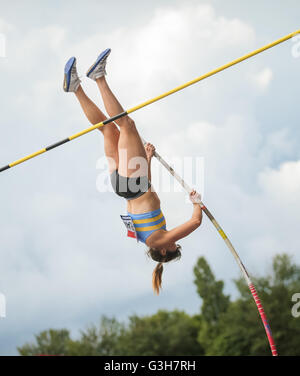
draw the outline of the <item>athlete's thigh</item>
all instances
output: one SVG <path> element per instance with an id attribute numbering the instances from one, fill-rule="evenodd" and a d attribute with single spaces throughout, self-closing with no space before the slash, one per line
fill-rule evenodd
<path id="1" fill-rule="evenodd" d="M 146 176 L 148 171 L 148 167 L 145 150 L 143 143 L 132 119 L 128 118 L 120 127 L 120 135 L 118 148 L 119 152 L 119 173 L 120 175 L 129 177 Z"/>
<path id="2" fill-rule="evenodd" d="M 104 138 L 104 149 L 108 162 L 109 172 L 110 174 L 114 171 L 118 169 L 119 161 L 118 145 L 120 132 L 119 131 L 115 125 L 112 125 L 110 130 L 106 128 L 103 132 Z M 110 125 L 109 124 L 104 127 L 110 127 Z"/>

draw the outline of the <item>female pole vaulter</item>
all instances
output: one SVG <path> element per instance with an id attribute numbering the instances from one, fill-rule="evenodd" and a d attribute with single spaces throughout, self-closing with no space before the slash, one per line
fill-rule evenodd
<path id="1" fill-rule="evenodd" d="M 200 195 L 194 190 L 190 195 L 190 199 L 193 204 L 193 213 L 189 220 L 175 228 L 167 230 L 165 218 L 161 210 L 160 200 L 151 183 L 151 162 L 155 149 L 153 145 L 148 143 L 144 146 L 133 120 L 128 116 L 124 116 L 116 121 L 98 128 L 104 137 L 104 148 L 108 163 L 112 186 L 116 194 L 126 199 L 128 215 L 125 219 L 127 225 L 134 237 L 148 246 L 147 254 L 158 263 L 153 272 L 152 284 L 155 293 L 159 294 L 162 284 L 163 264 L 181 258 L 181 246 L 176 242 L 188 236 L 200 226 L 202 221 L 202 211 L 199 203 L 201 199 Z M 103 113 L 88 97 L 83 90 L 76 68 L 76 57 L 71 57 L 66 64 L 64 72 L 64 92 L 74 92 L 87 118 L 93 125 L 108 119 Z M 121 114 L 124 110 L 111 90 L 106 80 L 106 63 L 111 50 L 107 49 L 99 55 L 96 61 L 88 70 L 87 77 L 95 81 L 101 93 L 106 111 L 110 117 Z"/>

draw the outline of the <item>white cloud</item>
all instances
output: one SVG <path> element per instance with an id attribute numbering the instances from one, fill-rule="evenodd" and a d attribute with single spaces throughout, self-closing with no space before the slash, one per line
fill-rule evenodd
<path id="1" fill-rule="evenodd" d="M 8 22 L 2 18 L 0 18 L 0 33 L 6 33 L 11 32 L 15 30 L 15 26 L 12 24 Z"/>
<path id="2" fill-rule="evenodd" d="M 281 164 L 278 169 L 273 169 L 269 168 L 259 174 L 259 182 L 262 188 L 267 195 L 280 205 L 293 204 L 299 206 L 300 204 L 300 161 L 290 161 Z"/>
<path id="3" fill-rule="evenodd" d="M 258 73 L 254 76 L 252 78 L 254 85 L 260 90 L 264 91 L 269 87 L 271 82 L 273 78 L 273 73 L 271 69 L 269 68 L 265 68 L 260 72 Z"/>

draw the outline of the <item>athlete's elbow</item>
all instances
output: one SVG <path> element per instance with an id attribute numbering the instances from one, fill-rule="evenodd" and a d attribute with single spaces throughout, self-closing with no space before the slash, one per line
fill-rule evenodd
<path id="1" fill-rule="evenodd" d="M 193 223 L 196 230 L 199 226 L 200 228 L 200 226 L 202 222 L 202 217 L 200 218 L 194 219 Z"/>

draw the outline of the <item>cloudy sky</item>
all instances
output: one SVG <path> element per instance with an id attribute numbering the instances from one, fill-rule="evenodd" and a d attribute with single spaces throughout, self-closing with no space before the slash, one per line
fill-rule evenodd
<path id="1" fill-rule="evenodd" d="M 94 83 L 85 78 L 85 72 L 100 52 L 107 47 L 113 48 L 107 69 L 109 82 L 126 109 L 134 106 L 300 28 L 299 19 L 300 4 L 297 0 L 279 1 L 257 0 L 247 3 L 235 0 L 222 0 L 108 1 L 46 1 L 42 2 L 14 0 L 8 3 L 1 0 L 0 31 L 5 42 L 6 57 L 0 57 L 1 111 L 0 166 L 4 165 L 90 126 L 72 95 L 62 91 L 63 66 L 70 56 L 76 56 L 83 84 L 90 96 L 102 107 L 102 103 Z M 152 314 L 158 309 L 181 309 L 197 314 L 201 303 L 195 291 L 192 270 L 198 256 L 204 255 L 211 265 L 217 277 L 226 281 L 226 292 L 236 296 L 232 279 L 239 277 L 240 272 L 227 248 L 206 217 L 200 229 L 182 242 L 183 252 L 182 260 L 166 267 L 163 293 L 157 298 L 151 291 L 151 274 L 155 264 L 144 256 L 144 247 L 127 238 L 118 214 L 126 213 L 125 202 L 111 193 L 99 193 L 96 184 L 102 171 L 98 166 L 103 156 L 103 141 L 99 132 L 94 132 L 0 175 L 0 293 L 5 294 L 7 303 L 7 318 L 0 320 L 0 355 L 16 354 L 16 347 L 33 340 L 33 334 L 49 328 L 70 328 L 75 338 L 79 329 L 97 321 L 103 313 L 123 320 L 130 314 Z M 135 113 L 133 117 L 142 135 L 156 145 L 158 151 L 168 159 L 189 157 L 204 158 L 204 201 L 228 234 L 250 273 L 263 275 L 269 271 L 272 257 L 277 253 L 288 252 L 299 263 L 300 159 L 299 139 L 300 135 L 299 116 L 300 47 L 294 39 L 235 67 Z M 188 219 L 192 211 L 183 192 L 159 192 L 169 228 Z M 159 170 L 158 162 L 154 162 L 153 168 Z M 160 180 L 169 176 L 163 171 Z M 157 172 L 154 181 L 160 186 Z"/>

